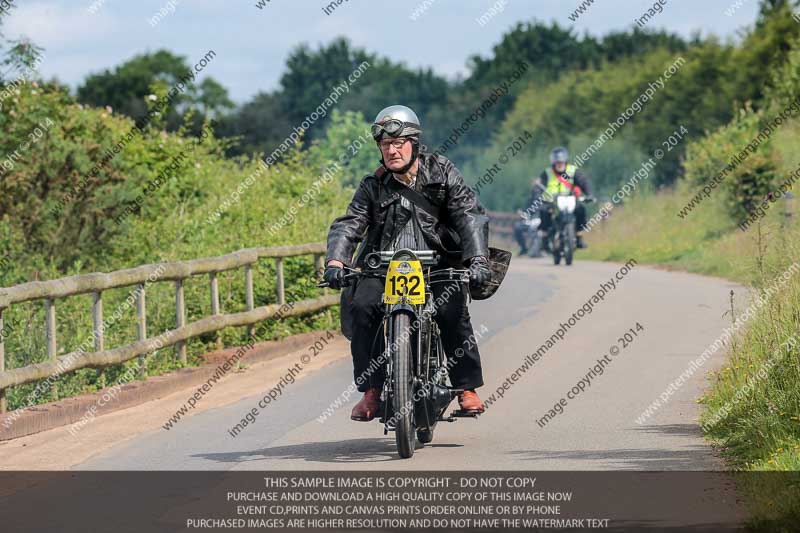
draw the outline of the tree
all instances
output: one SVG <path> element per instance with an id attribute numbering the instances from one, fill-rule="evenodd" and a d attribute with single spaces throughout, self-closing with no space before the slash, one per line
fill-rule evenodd
<path id="1" fill-rule="evenodd" d="M 245 104 L 237 110 L 221 119 L 218 128 L 219 135 L 223 136 L 232 137 L 238 142 L 228 149 L 228 154 L 233 155 L 258 153 L 269 154 L 288 137 L 292 130 L 292 124 L 287 111 L 286 103 L 282 92 L 260 92 L 249 102 Z"/>
<path id="2" fill-rule="evenodd" d="M 148 110 L 144 100 L 147 95 L 153 93 L 153 87 L 157 86 L 168 90 L 182 80 L 186 80 L 191 69 L 185 57 L 176 55 L 166 50 L 160 50 L 153 53 L 138 55 L 113 69 L 90 75 L 78 89 L 78 99 L 82 103 L 99 107 L 111 106 L 114 110 L 137 120 L 145 116 Z M 207 77 L 197 86 L 190 82 L 184 92 L 175 96 L 165 118 L 168 129 L 175 130 L 181 125 L 183 115 L 190 110 L 195 110 L 203 116 L 216 116 L 233 106 L 224 87 L 213 79 Z"/>
<path id="3" fill-rule="evenodd" d="M 140 119 L 148 112 L 143 99 L 149 94 L 154 83 L 161 82 L 169 86 L 174 85 L 190 71 L 185 59 L 165 50 L 161 50 L 154 53 L 139 55 L 112 70 L 106 70 L 101 73 L 90 75 L 78 89 L 77 95 L 80 102 L 98 107 L 110 106 L 116 111 L 135 119 Z M 176 96 L 171 113 L 178 113 L 174 108 L 187 100 L 187 94 Z M 187 92 L 195 90 L 191 88 Z"/>
<path id="4" fill-rule="evenodd" d="M 282 100 L 286 103 L 288 116 L 292 124 L 300 125 L 308 115 L 318 108 L 337 86 L 340 86 L 365 60 L 372 64 L 377 60 L 361 50 L 351 50 L 349 43 L 345 38 L 338 38 L 326 46 L 320 47 L 317 51 L 313 51 L 305 44 L 298 46 L 289 56 L 286 63 L 287 70 L 281 77 Z M 308 135 L 313 137 L 314 133 L 325 120 L 310 127 Z M 360 85 L 363 80 L 356 82 Z"/>
<path id="5" fill-rule="evenodd" d="M 318 116 L 305 133 L 305 140 L 323 139 L 334 110 L 359 112 L 371 120 L 380 109 L 392 104 L 401 103 L 414 109 L 421 118 L 426 135 L 431 135 L 439 121 L 432 118 L 436 112 L 446 110 L 451 87 L 447 80 L 434 73 L 432 69 L 411 70 L 405 66 L 351 47 L 348 41 L 342 38 L 314 50 L 303 44 L 294 49 L 287 60 L 287 69 L 281 78 L 281 88 L 273 93 L 261 93 L 242 107 L 226 121 L 225 132 L 241 137 L 241 145 L 231 153 L 247 153 L 253 151 L 270 152 L 315 111 Z M 342 89 L 333 104 L 327 99 L 337 87 Z"/>
<path id="6" fill-rule="evenodd" d="M 0 31 L 0 53 L 6 45 L 9 48 L 0 57 L 0 83 L 11 81 L 20 78 L 28 79 L 42 56 L 43 49 L 36 45 L 26 38 L 14 40 L 6 40 Z M 17 6 L 12 3 L 7 7 L 0 10 L 0 28 L 2 27 L 5 17 L 9 16 L 12 9 L 16 9 Z"/>
<path id="7" fill-rule="evenodd" d="M 759 15 L 756 24 L 756 28 L 761 28 L 764 23 L 775 15 L 778 14 L 785 14 L 785 10 L 797 6 L 798 2 L 790 0 L 762 0 L 759 9 Z"/>
<path id="8" fill-rule="evenodd" d="M 573 68 L 585 68 L 598 62 L 601 57 L 601 49 L 596 40 L 588 36 L 581 41 L 574 34 L 572 28 L 563 28 L 554 22 L 549 26 L 538 22 L 518 23 L 514 29 L 504 35 L 501 41 L 493 48 L 492 55 L 486 59 L 476 55 L 467 60 L 472 74 L 464 82 L 465 89 L 472 90 L 492 86 L 505 79 L 515 70 L 520 62 L 524 61 L 531 65 L 534 79 L 543 80 L 557 78 L 561 71 Z"/>
<path id="9" fill-rule="evenodd" d="M 339 164 L 340 183 L 345 186 L 353 188 L 357 187 L 363 177 L 376 169 L 381 156 L 377 147 L 370 134 L 369 124 L 362 114 L 350 111 L 346 112 L 333 111 L 330 126 L 326 130 L 324 138 L 315 141 L 309 149 L 308 160 L 319 172 L 333 163 Z"/>
<path id="10" fill-rule="evenodd" d="M 759 108 L 759 101 L 763 100 L 765 93 L 768 90 L 771 74 L 780 69 L 786 61 L 794 39 L 800 37 L 800 26 L 792 17 L 792 5 L 798 3 L 785 0 L 763 0 L 760 9 L 760 13 L 754 29 L 747 33 L 743 42 L 737 51 L 735 62 L 734 81 L 742 98 L 739 99 L 739 104 L 751 99 Z"/>
<path id="11" fill-rule="evenodd" d="M 579 38 L 571 28 L 564 28 L 556 23 L 547 24 L 535 22 L 519 23 L 501 39 L 487 59 L 475 55 L 469 59 L 470 75 L 450 92 L 446 113 L 442 117 L 446 123 L 445 133 L 458 126 L 499 85 L 507 81 L 524 61 L 529 67 L 521 79 L 509 87 L 511 93 L 500 98 L 481 119 L 472 126 L 468 135 L 459 141 L 458 146 L 446 155 L 462 164 L 474 157 L 479 150 L 486 147 L 516 103 L 520 95 L 529 87 L 542 87 L 551 83 L 571 83 L 574 74 L 589 69 L 601 68 L 605 63 L 616 63 L 631 58 L 644 57 L 655 50 L 664 49 L 674 51 L 685 50 L 688 45 L 681 37 L 665 32 L 644 31 L 638 28 L 628 31 L 610 33 L 599 40 L 588 35 Z M 582 121 L 583 117 L 561 113 L 559 117 L 565 121 L 556 126 L 563 130 L 576 121 Z"/>
<path id="12" fill-rule="evenodd" d="M 229 97 L 227 89 L 214 79 L 209 77 L 203 79 L 199 86 L 199 94 L 195 100 L 199 105 L 203 114 L 208 117 L 217 117 L 221 116 L 235 108 L 235 105 Z"/>
<path id="13" fill-rule="evenodd" d="M 684 39 L 677 35 L 663 31 L 644 30 L 638 27 L 634 27 L 632 32 L 626 31 L 611 32 L 603 37 L 600 44 L 603 52 L 603 56 L 606 60 L 614 62 L 631 56 L 643 55 L 656 49 L 665 49 L 675 52 L 687 50 L 688 45 Z"/>

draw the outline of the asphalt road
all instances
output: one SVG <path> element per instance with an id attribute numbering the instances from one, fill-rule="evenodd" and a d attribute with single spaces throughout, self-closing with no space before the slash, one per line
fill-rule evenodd
<path id="1" fill-rule="evenodd" d="M 227 432 L 257 403 L 262 394 L 185 418 L 172 430 L 153 429 L 107 450 L 78 465 L 78 469 L 139 470 L 412 470 L 719 470 L 723 466 L 703 440 L 697 422 L 699 407 L 695 402 L 706 385 L 706 372 L 722 365 L 725 357 L 720 351 L 699 368 L 642 424 L 635 421 L 721 333 L 729 320 L 724 316 L 731 288 L 743 295 L 742 288 L 725 280 L 636 266 L 569 328 L 564 335 L 506 390 L 480 418 L 439 424 L 433 443 L 419 448 L 411 460 L 401 460 L 396 456 L 393 433 L 385 436 L 379 422 L 359 423 L 348 420 L 355 395 L 323 423 L 318 418 L 353 379 L 348 355 L 288 386 L 284 394 L 235 438 Z M 505 283 L 493 298 L 470 305 L 474 329 L 485 332 L 479 341 L 486 385 L 477 391 L 486 400 L 567 320 L 618 273 L 620 264 L 578 261 L 571 267 L 555 267 L 546 259 L 515 258 Z M 540 419 L 564 397 L 563 409 L 542 426 Z M 583 378 L 585 390 L 567 399 L 567 395 Z M 604 356 L 603 373 L 586 376 Z M 633 342 L 621 340 L 626 331 Z M 615 345 L 619 353 L 609 355 Z"/>

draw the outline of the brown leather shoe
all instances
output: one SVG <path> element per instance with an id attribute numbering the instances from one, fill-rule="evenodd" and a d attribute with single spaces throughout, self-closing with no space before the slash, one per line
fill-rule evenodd
<path id="1" fill-rule="evenodd" d="M 351 419 L 358 421 L 370 421 L 374 419 L 379 409 L 381 389 L 379 388 L 370 388 L 365 392 L 364 397 L 353 407 L 351 414 Z"/>
<path id="2" fill-rule="evenodd" d="M 472 412 L 483 413 L 485 409 L 484 405 L 474 390 L 468 389 L 458 395 L 458 398 L 460 407 L 463 411 Z"/>

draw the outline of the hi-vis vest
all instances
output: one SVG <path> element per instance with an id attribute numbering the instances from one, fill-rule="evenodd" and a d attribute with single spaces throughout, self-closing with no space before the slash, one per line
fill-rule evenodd
<path id="1" fill-rule="evenodd" d="M 547 192 L 553 195 L 569 192 L 570 190 L 561 180 L 559 175 L 553 170 L 552 166 L 545 168 L 548 177 L 547 188 Z M 564 174 L 568 177 L 570 181 L 574 180 L 577 169 L 574 165 L 567 164 Z M 574 181 L 573 186 L 574 188 Z"/>

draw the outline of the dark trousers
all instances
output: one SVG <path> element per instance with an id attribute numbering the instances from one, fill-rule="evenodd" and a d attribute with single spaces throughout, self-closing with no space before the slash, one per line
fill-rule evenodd
<path id="1" fill-rule="evenodd" d="M 444 350 L 448 360 L 456 360 L 448 373 L 453 387 L 467 389 L 476 388 L 483 385 L 480 356 L 473 332 L 467 304 L 467 289 L 463 283 L 454 283 L 449 290 L 448 283 L 433 283 L 432 288 L 433 295 L 427 295 L 440 303 L 433 318 L 440 328 Z M 385 363 L 372 365 L 375 371 L 370 372 L 370 363 L 384 352 L 385 346 L 382 323 L 385 306 L 382 301 L 384 280 L 376 278 L 360 278 L 354 292 L 352 309 L 353 331 L 351 346 L 354 370 L 354 378 L 360 392 L 364 392 L 370 387 L 382 387 L 385 376 Z"/>
<path id="2" fill-rule="evenodd" d="M 524 221 L 520 220 L 514 223 L 513 230 L 513 235 L 521 250 L 527 250 L 527 241 L 526 237 L 527 231 L 527 226 Z"/>

